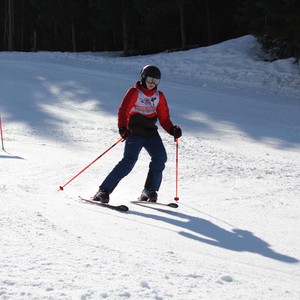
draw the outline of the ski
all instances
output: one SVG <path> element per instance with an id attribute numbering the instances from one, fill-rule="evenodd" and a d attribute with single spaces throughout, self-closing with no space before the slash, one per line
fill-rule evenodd
<path id="1" fill-rule="evenodd" d="M 125 205 L 113 205 L 106 203 L 102 203 L 98 201 L 95 201 L 91 199 L 86 199 L 79 196 L 79 199 L 86 202 L 103 207 L 113 210 L 119 211 L 121 212 L 125 212 L 129 210 L 129 208 Z"/>
<path id="2" fill-rule="evenodd" d="M 178 204 L 176 203 L 171 202 L 171 203 L 152 202 L 137 200 L 133 201 L 131 201 L 131 203 L 143 206 L 152 205 L 165 206 L 173 208 L 178 208 Z"/>

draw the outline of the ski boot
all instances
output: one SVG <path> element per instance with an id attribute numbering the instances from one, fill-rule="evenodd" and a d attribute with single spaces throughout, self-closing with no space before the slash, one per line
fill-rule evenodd
<path id="1" fill-rule="evenodd" d="M 156 191 L 148 189 L 145 188 L 142 193 L 140 197 L 139 196 L 139 201 L 158 202 L 157 201 L 158 196 Z"/>
<path id="2" fill-rule="evenodd" d="M 98 192 L 96 193 L 92 199 L 95 201 L 98 201 L 105 204 L 108 203 L 109 203 L 109 193 L 104 190 L 100 188 Z"/>

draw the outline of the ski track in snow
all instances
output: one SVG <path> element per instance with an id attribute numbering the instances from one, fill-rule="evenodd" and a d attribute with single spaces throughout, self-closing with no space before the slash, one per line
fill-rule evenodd
<path id="1" fill-rule="evenodd" d="M 1 204 L 0 225 L 0 299 L 81 299 L 248 299 L 300 299 L 299 238 L 300 154 L 300 112 L 299 73 L 289 59 L 268 63 L 259 60 L 261 54 L 252 37 L 248 36 L 213 46 L 183 52 L 124 58 L 109 54 L 33 53 L 0 53 L 0 112 L 3 119 L 5 150 L 0 152 L 0 200 Z M 161 86 L 169 102 L 173 122 L 183 127 L 183 136 L 179 141 L 179 209 L 173 209 L 156 206 L 142 207 L 129 203 L 138 197 L 142 189 L 149 162 L 148 155 L 143 151 L 132 173 L 122 181 L 111 196 L 111 203 L 129 205 L 129 212 L 122 213 L 105 209 L 80 201 L 77 196 L 89 197 L 95 193 L 100 182 L 123 155 L 123 143 L 119 144 L 67 186 L 63 192 L 57 189 L 119 139 L 116 127 L 118 106 L 125 92 L 136 80 L 140 67 L 149 62 L 159 65 L 164 71 Z M 175 145 L 173 139 L 159 128 L 169 156 L 159 197 L 162 202 L 171 202 L 175 195 Z"/>

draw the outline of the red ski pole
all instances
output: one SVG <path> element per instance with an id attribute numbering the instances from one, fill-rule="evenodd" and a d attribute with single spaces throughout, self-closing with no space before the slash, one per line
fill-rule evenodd
<path id="1" fill-rule="evenodd" d="M 0 132 L 1 136 L 2 150 L 5 151 L 4 146 L 3 132 L 2 129 L 2 119 L 0 114 Z"/>
<path id="2" fill-rule="evenodd" d="M 66 186 L 72 181 L 76 178 L 88 168 L 93 164 L 105 154 L 110 150 L 116 145 L 123 140 L 123 137 L 121 138 L 115 143 L 106 150 L 94 160 L 88 165 L 72 178 L 66 183 L 62 186 L 60 186 L 58 191 L 63 190 L 64 190 L 65 185 Z"/>
<path id="3" fill-rule="evenodd" d="M 175 201 L 179 201 L 178 192 L 178 156 L 179 148 L 178 139 L 177 137 L 175 141 L 176 143 L 176 194 L 174 198 Z"/>

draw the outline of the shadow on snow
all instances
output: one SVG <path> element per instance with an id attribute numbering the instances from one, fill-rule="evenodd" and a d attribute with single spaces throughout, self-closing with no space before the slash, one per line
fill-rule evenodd
<path id="1" fill-rule="evenodd" d="M 19 156 L 7 155 L 0 155 L 0 159 L 19 159 L 23 160 L 25 159 Z"/>
<path id="2" fill-rule="evenodd" d="M 153 214 L 134 211 L 130 211 L 131 214 L 165 222 L 183 229 L 177 233 L 187 238 L 210 245 L 238 252 L 249 252 L 254 253 L 276 260 L 286 263 L 299 263 L 298 259 L 282 254 L 278 253 L 271 249 L 271 246 L 260 238 L 255 236 L 252 232 L 245 230 L 234 228 L 230 231 L 223 228 L 207 220 L 198 217 L 194 217 L 177 211 L 172 211 L 148 206 L 148 208 L 168 214 L 170 217 L 160 216 Z M 183 219 L 181 221 L 174 219 L 171 216 Z"/>

